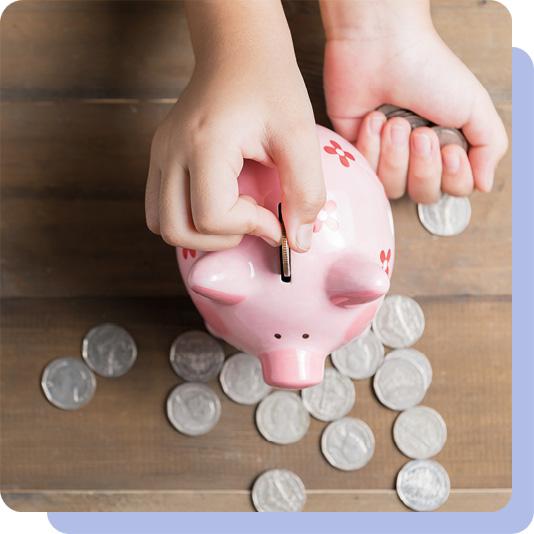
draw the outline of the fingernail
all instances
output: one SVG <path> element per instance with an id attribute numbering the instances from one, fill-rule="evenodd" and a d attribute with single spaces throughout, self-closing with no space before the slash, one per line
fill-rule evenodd
<path id="1" fill-rule="evenodd" d="M 455 152 L 448 152 L 444 155 L 445 171 L 451 174 L 456 174 L 460 167 L 460 160 L 459 155 Z"/>
<path id="2" fill-rule="evenodd" d="M 313 228 L 313 224 L 303 224 L 298 228 L 296 238 L 297 245 L 300 249 L 304 250 L 308 250 L 311 245 Z"/>
<path id="3" fill-rule="evenodd" d="M 431 141 L 428 135 L 422 133 L 414 135 L 414 147 L 416 154 L 424 157 L 428 157 L 431 152 Z"/>
<path id="4" fill-rule="evenodd" d="M 392 144 L 393 144 L 399 147 L 406 145 L 408 137 L 408 133 L 407 129 L 402 126 L 398 125 L 393 125 L 390 131 Z"/>
<path id="5" fill-rule="evenodd" d="M 383 125 L 385 121 L 384 117 L 375 116 L 369 121 L 370 133 L 376 135 L 380 134 Z"/>
<path id="6" fill-rule="evenodd" d="M 279 243 L 278 243 L 271 239 L 265 236 L 260 236 L 264 241 L 270 245 L 270 246 L 275 247 L 279 246 Z"/>

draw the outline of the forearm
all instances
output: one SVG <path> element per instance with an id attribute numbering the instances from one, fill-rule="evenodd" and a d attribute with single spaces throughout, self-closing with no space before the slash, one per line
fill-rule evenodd
<path id="1" fill-rule="evenodd" d="M 363 41 L 385 38 L 393 32 L 398 33 L 400 29 L 409 33 L 412 28 L 432 27 L 430 12 L 429 0 L 320 0 L 321 14 L 327 40 L 340 39 L 356 39 Z"/>
<path id="2" fill-rule="evenodd" d="M 263 58 L 269 55 L 275 57 L 282 52 L 294 58 L 290 33 L 280 0 L 188 0 L 186 4 L 186 10 L 193 48 L 198 62 L 216 65 L 230 61 L 235 62 L 242 58 Z"/>

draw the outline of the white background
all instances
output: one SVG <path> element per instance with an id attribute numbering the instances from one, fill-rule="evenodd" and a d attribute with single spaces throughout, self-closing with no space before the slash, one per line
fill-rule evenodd
<path id="1" fill-rule="evenodd" d="M 501 0 L 501 3 L 506 6 L 512 15 L 513 22 L 512 27 L 512 46 L 520 48 L 528 52 L 531 58 L 534 58 L 534 40 L 532 26 L 534 23 L 534 3 L 530 0 Z M 0 523 L 2 534 L 30 534 L 41 534 L 56 533 L 57 531 L 50 526 L 45 513 L 28 513 L 14 512 L 6 506 L 0 498 Z M 4 0 L 0 0 L 0 7 L 1 13 L 12 2 Z M 534 534 L 534 523 L 530 523 L 532 524 L 524 531 L 530 534 Z"/>

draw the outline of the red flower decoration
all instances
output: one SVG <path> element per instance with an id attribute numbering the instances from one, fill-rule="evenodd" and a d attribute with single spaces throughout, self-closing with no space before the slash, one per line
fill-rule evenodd
<path id="1" fill-rule="evenodd" d="M 388 249 L 387 254 L 383 249 L 380 253 L 380 260 L 382 265 L 382 269 L 384 270 L 386 274 L 389 274 L 389 270 L 391 257 L 391 249 Z"/>
<path id="2" fill-rule="evenodd" d="M 187 259 L 189 254 L 192 258 L 195 258 L 197 253 L 197 251 L 192 249 L 184 248 L 182 250 L 182 255 L 184 259 Z"/>
<path id="3" fill-rule="evenodd" d="M 324 150 L 329 154 L 336 155 L 338 156 L 340 161 L 343 166 L 348 167 L 350 166 L 350 160 L 355 161 L 354 156 L 350 153 L 342 149 L 342 148 L 335 140 L 330 140 L 330 146 L 323 146 Z"/>

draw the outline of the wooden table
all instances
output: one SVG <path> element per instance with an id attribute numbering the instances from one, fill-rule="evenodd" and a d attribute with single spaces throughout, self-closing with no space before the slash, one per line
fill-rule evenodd
<path id="1" fill-rule="evenodd" d="M 396 414 L 377 404 L 368 381 L 357 382 L 357 403 L 352 413 L 371 424 L 378 445 L 372 462 L 360 471 L 345 474 L 330 467 L 319 453 L 319 436 L 325 424 L 314 420 L 304 440 L 289 446 L 270 445 L 255 431 L 252 408 L 231 403 L 214 382 L 223 404 L 221 421 L 210 434 L 192 439 L 176 433 L 166 421 L 163 402 L 171 388 L 179 382 L 168 364 L 168 348 L 177 333 L 202 325 L 179 279 L 172 250 L 144 228 L 143 194 L 151 135 L 189 78 L 193 63 L 181 4 L 173 2 L 22 2 L 10 5 L 1 20 L 2 137 L 1 142 L 1 255 L 2 267 L 1 360 L 1 486 L 3 499 L 16 510 L 252 510 L 248 492 L 255 477 L 266 468 L 283 467 L 296 471 L 305 482 L 309 497 L 306 510 L 404 510 L 393 491 L 395 474 L 406 460 L 394 447 L 390 429 Z M 443 510 L 495 510 L 505 505 L 511 495 L 511 158 L 509 153 L 499 167 L 494 193 L 472 195 L 473 218 L 467 232 L 455 238 L 436 238 L 419 225 L 414 204 L 405 199 L 393 203 L 397 235 L 397 263 L 391 291 L 416 297 L 425 311 L 428 327 L 416 347 L 430 356 L 435 378 L 424 403 L 439 409 L 448 423 L 449 439 L 438 459 L 450 472 L 453 491 Z M 433 3 L 434 20 L 444 39 L 486 85 L 511 133 L 511 23 L 505 8 L 494 2 L 441 0 Z M 110 320 L 125 326 L 137 340 L 140 358 L 130 373 L 119 379 L 98 378 L 97 392 L 89 406 L 70 414 L 47 404 L 38 385 L 43 367 L 56 356 L 79 355 L 82 335 L 94 324 Z M 285 5 L 298 55 L 319 123 L 327 124 L 321 86 L 323 35 L 316 3 L 296 2 Z"/>

